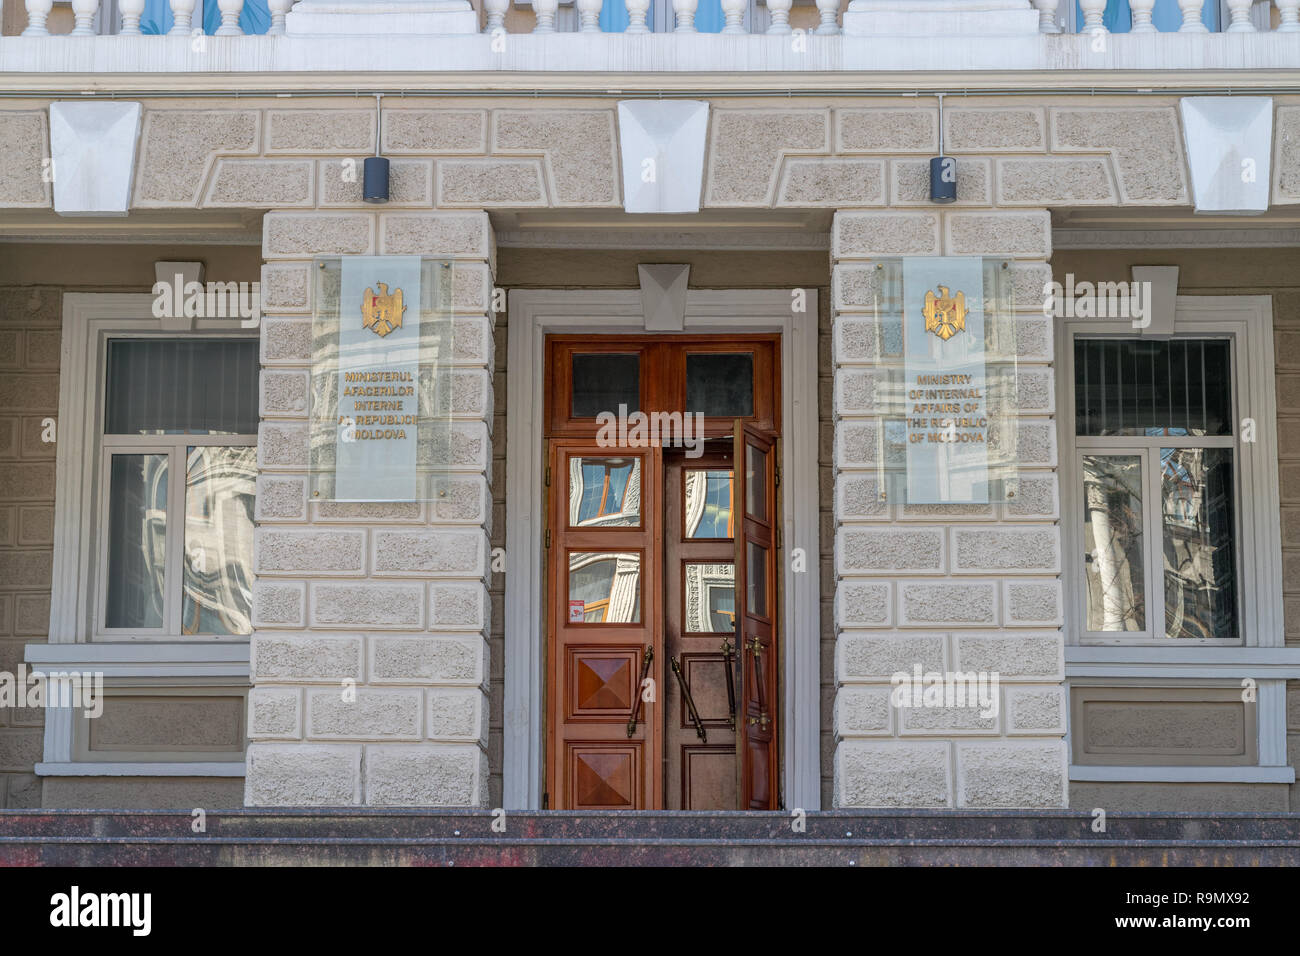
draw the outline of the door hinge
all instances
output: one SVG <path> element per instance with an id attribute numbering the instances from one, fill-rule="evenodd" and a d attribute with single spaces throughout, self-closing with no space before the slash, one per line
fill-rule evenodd
<path id="1" fill-rule="evenodd" d="M 774 487 L 780 487 L 781 481 L 781 473 L 779 464 L 774 464 Z"/>
<path id="2" fill-rule="evenodd" d="M 544 479 L 544 483 L 546 487 L 551 487 L 551 466 L 547 465 L 545 472 Z"/>
<path id="3" fill-rule="evenodd" d="M 776 550 L 781 551 L 783 548 L 783 537 L 782 530 L 779 526 L 774 529 L 775 533 Z"/>
<path id="4" fill-rule="evenodd" d="M 549 809 L 549 793 L 544 791 L 542 799 L 542 809 L 544 810 Z"/>
<path id="5" fill-rule="evenodd" d="M 544 538 L 545 542 L 545 548 L 549 549 L 551 546 L 551 529 L 546 529 Z"/>

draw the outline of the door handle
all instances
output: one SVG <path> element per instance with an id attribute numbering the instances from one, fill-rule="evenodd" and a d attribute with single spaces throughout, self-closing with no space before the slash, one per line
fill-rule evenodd
<path id="1" fill-rule="evenodd" d="M 735 696 L 735 685 L 733 669 L 733 647 L 725 637 L 721 648 L 724 658 L 729 710 L 729 726 L 731 730 L 735 730 L 736 703 Z"/>
<path id="2" fill-rule="evenodd" d="M 707 744 L 707 734 L 700 717 L 677 659 L 674 656 L 671 660 L 671 669 L 676 677 L 688 709 L 689 715 L 695 727 L 698 737 Z"/>
<path id="3" fill-rule="evenodd" d="M 643 689 L 653 658 L 653 645 L 647 645 L 644 651 L 640 678 L 634 689 L 635 698 L 632 711 L 627 726 L 627 737 L 630 738 L 634 736 L 640 716 Z"/>

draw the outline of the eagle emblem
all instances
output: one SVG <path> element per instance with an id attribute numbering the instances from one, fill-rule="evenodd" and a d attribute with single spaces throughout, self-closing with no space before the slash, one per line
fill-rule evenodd
<path id="1" fill-rule="evenodd" d="M 387 283 L 376 283 L 379 293 L 368 287 L 363 296 L 362 311 L 363 327 L 370 329 L 382 338 L 401 326 L 405 307 L 403 303 L 403 292 L 399 288 L 389 295 Z"/>
<path id="2" fill-rule="evenodd" d="M 967 310 L 964 293 L 959 291 L 952 297 L 947 286 L 939 285 L 938 289 L 939 295 L 930 290 L 925 294 L 923 314 L 925 319 L 925 330 L 933 333 L 945 342 L 960 331 L 965 331 Z"/>

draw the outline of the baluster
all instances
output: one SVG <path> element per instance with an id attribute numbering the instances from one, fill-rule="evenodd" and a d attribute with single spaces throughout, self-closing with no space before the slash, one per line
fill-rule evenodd
<path id="1" fill-rule="evenodd" d="M 540 34 L 551 33 L 555 32 L 555 19 L 558 8 L 558 0 L 534 0 L 534 9 L 536 16 L 536 23 L 533 32 Z"/>
<path id="2" fill-rule="evenodd" d="M 145 0 L 119 0 L 119 7 L 121 15 L 120 35 L 137 35 L 141 34 L 140 21 L 145 5 Z"/>
<path id="3" fill-rule="evenodd" d="M 484 7 L 487 15 L 486 20 L 485 33 L 491 34 L 498 30 L 505 31 L 504 19 L 509 7 L 510 0 L 484 0 Z"/>
<path id="4" fill-rule="evenodd" d="M 676 23 L 674 32 L 683 33 L 696 33 L 695 17 L 699 0 L 673 0 L 673 7 Z"/>
<path id="5" fill-rule="evenodd" d="M 47 25 L 47 18 L 53 7 L 53 0 L 26 0 L 25 7 L 27 14 L 28 24 L 21 35 L 25 36 L 49 36 Z"/>
<path id="6" fill-rule="evenodd" d="M 816 6 L 819 12 L 820 20 L 819 24 L 814 31 L 815 34 L 824 35 L 830 35 L 840 33 L 837 19 L 839 4 L 839 0 L 816 0 Z"/>
<path id="7" fill-rule="evenodd" d="M 1251 8 L 1254 0 L 1228 0 L 1231 19 L 1230 23 L 1224 32 L 1258 32 L 1250 17 Z"/>
<path id="8" fill-rule="evenodd" d="M 1060 33 L 1061 29 L 1056 21 L 1056 13 L 1059 0 L 1033 0 L 1033 7 L 1039 11 L 1040 16 L 1039 33 L 1054 34 Z M 1134 0 L 1130 0 L 1132 6 Z"/>
<path id="9" fill-rule="evenodd" d="M 1109 33 L 1104 25 L 1103 17 L 1107 0 L 1078 0 L 1085 19 L 1081 33 Z"/>
<path id="10" fill-rule="evenodd" d="M 286 31 L 286 16 L 293 6 L 294 0 L 268 0 L 268 6 L 271 16 L 271 23 L 267 31 L 267 35 L 284 35 Z"/>
<path id="11" fill-rule="evenodd" d="M 99 0 L 72 0 L 72 8 L 74 15 L 74 28 L 69 35 L 80 36 L 88 36 L 95 35 L 93 21 L 99 6 Z"/>
<path id="12" fill-rule="evenodd" d="M 1182 16 L 1182 24 L 1178 32 L 1199 33 L 1210 32 L 1201 19 L 1202 0 L 1177 0 Z"/>
<path id="13" fill-rule="evenodd" d="M 766 33 L 771 34 L 788 34 L 792 31 L 789 22 L 789 17 L 792 4 L 792 0 L 767 0 L 766 4 L 770 15 L 770 22 Z"/>
<path id="14" fill-rule="evenodd" d="M 1153 33 L 1157 31 L 1153 23 L 1152 18 L 1155 0 L 1130 0 L 1130 6 L 1132 13 L 1131 33 Z"/>
<path id="15" fill-rule="evenodd" d="M 649 8 L 650 0 L 625 0 L 626 9 L 629 17 L 629 22 L 625 32 L 629 34 L 642 34 L 650 32 L 646 21 Z"/>
<path id="16" fill-rule="evenodd" d="M 725 34 L 744 34 L 743 17 L 747 4 L 746 0 L 720 0 L 725 19 L 725 24 L 721 32 Z"/>
<path id="17" fill-rule="evenodd" d="M 218 0 L 218 6 L 221 13 L 221 24 L 215 33 L 216 36 L 239 36 L 243 34 L 238 22 L 245 0 Z"/>
<path id="18" fill-rule="evenodd" d="M 192 17 L 196 4 L 196 0 L 168 0 L 173 15 L 174 23 L 172 29 L 168 31 L 168 35 L 177 36 L 189 36 L 193 30 Z"/>
<path id="19" fill-rule="evenodd" d="M 1280 24 L 1275 32 L 1300 32 L 1300 0 L 1274 0 L 1280 14 Z"/>
<path id="20" fill-rule="evenodd" d="M 600 32 L 599 16 L 603 5 L 602 0 L 576 0 L 576 4 L 580 23 L 578 32 L 591 33 L 596 33 Z"/>

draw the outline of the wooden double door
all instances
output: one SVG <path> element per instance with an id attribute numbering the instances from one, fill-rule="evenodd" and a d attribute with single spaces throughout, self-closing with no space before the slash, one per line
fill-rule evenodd
<path id="1" fill-rule="evenodd" d="M 547 661 L 546 806 L 556 809 L 779 809 L 778 492 L 778 436 L 767 411 L 776 401 L 770 394 L 748 406 L 749 417 L 705 416 L 702 435 L 663 435 L 641 444 L 635 435 L 611 442 L 609 434 L 557 436 L 547 440 Z M 755 390 L 772 388 L 772 382 L 756 381 Z M 680 348 L 700 347 L 696 338 Z"/>

